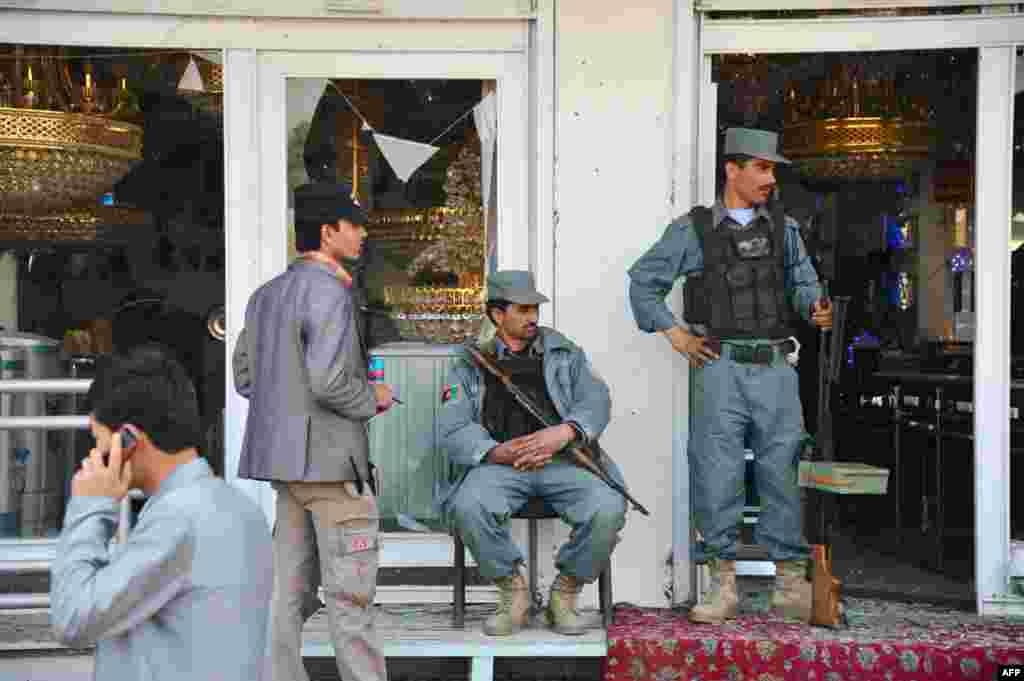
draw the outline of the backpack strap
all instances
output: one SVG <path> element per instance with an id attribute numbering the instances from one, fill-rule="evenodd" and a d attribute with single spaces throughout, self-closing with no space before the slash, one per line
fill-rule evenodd
<path id="1" fill-rule="evenodd" d="M 771 209 L 771 213 L 776 244 L 775 246 L 779 259 L 780 264 L 784 269 L 786 265 L 785 258 L 785 245 L 786 223 L 785 209 L 781 201 L 776 200 L 772 202 Z"/>

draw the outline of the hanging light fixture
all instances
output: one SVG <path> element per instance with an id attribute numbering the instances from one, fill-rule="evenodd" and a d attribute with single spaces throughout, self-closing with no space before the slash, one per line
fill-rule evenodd
<path id="1" fill-rule="evenodd" d="M 52 55 L 41 52 L 37 54 L 18 47 L 14 79 L 22 85 L 15 90 L 11 107 L 0 108 L 0 214 L 6 215 L 14 213 L 25 215 L 53 214 L 96 201 L 103 193 L 110 190 L 142 157 L 142 128 L 115 117 L 100 114 L 91 67 L 85 69 L 81 94 L 73 104 L 70 71 Z"/>
<path id="2" fill-rule="evenodd" d="M 783 154 L 792 160 L 797 171 L 808 177 L 839 180 L 894 179 L 906 177 L 916 165 L 928 159 L 935 145 L 936 132 L 928 104 L 928 94 L 923 87 L 909 94 L 896 84 L 901 74 L 885 70 L 883 56 L 870 63 L 854 62 L 837 62 L 825 78 L 794 83 L 786 93 L 785 112 L 782 139 Z"/>
<path id="3" fill-rule="evenodd" d="M 0 240 L 28 242 L 94 241 L 102 231 L 115 226 L 147 224 L 150 218 L 143 210 L 99 205 L 99 201 L 142 157 L 142 128 L 132 122 L 139 114 L 138 104 L 128 86 L 127 78 L 121 78 L 120 89 L 108 97 L 96 81 L 91 61 L 84 61 L 79 84 L 74 83 L 66 51 L 62 48 L 28 48 L 14 46 L 14 59 L 3 62 L 0 71 Z"/>

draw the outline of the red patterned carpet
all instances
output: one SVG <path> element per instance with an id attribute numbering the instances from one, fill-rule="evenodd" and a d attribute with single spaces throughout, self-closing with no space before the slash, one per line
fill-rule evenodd
<path id="1" fill-rule="evenodd" d="M 845 603 L 850 625 L 838 630 L 787 623 L 765 614 L 745 614 L 723 626 L 690 624 L 683 611 L 618 606 L 614 624 L 609 628 L 606 681 L 806 681 L 930 681 L 949 680 L 990 681 L 999 664 L 1024 662 L 1024 622 L 1001 619 L 981 619 L 973 615 L 932 606 L 902 604 L 846 598 Z"/>

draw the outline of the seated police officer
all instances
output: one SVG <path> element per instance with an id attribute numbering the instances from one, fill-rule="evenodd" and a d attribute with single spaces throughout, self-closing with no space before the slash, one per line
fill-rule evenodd
<path id="1" fill-rule="evenodd" d="M 559 573 L 551 588 L 547 617 L 556 632 L 575 636 L 585 631 L 575 603 L 582 585 L 596 579 L 605 567 L 625 521 L 625 502 L 621 496 L 595 475 L 573 464 L 564 449 L 572 442 L 594 442 L 601 434 L 610 420 L 610 392 L 604 381 L 594 373 L 583 350 L 557 331 L 537 325 L 539 305 L 549 300 L 537 291 L 531 273 L 524 271 L 499 271 L 489 278 L 486 312 L 496 328 L 496 338 L 481 348 L 512 381 L 559 424 L 545 429 L 513 398 L 507 387 L 489 372 L 482 371 L 467 353 L 456 361 L 443 394 L 440 421 L 443 446 L 453 463 L 469 468 L 463 478 L 439 497 L 443 514 L 474 556 L 482 575 L 495 580 L 500 591 L 499 610 L 483 624 L 485 633 L 496 636 L 512 634 L 526 625 L 530 607 L 529 588 L 519 570 L 524 556 L 509 535 L 509 520 L 531 497 L 539 497 L 573 527 L 572 534 L 555 559 Z M 609 475 L 621 483 L 622 475 L 613 462 L 604 461 Z"/>
<path id="2" fill-rule="evenodd" d="M 804 573 L 809 550 L 802 534 L 802 517 L 796 467 L 805 433 L 795 363 L 797 347 L 793 328 L 799 316 L 824 329 L 831 328 L 831 305 L 826 301 L 795 221 L 784 215 L 780 204 L 770 201 L 775 189 L 774 166 L 789 161 L 777 153 L 777 134 L 768 131 L 736 128 L 726 131 L 724 158 L 725 187 L 721 199 L 710 208 L 697 207 L 668 226 L 662 238 L 629 270 L 631 305 L 640 330 L 663 333 L 676 351 L 686 356 L 694 369 L 694 390 L 701 398 L 693 406 L 688 453 L 695 525 L 703 537 L 696 560 L 709 562 L 715 588 L 709 600 L 690 611 L 694 622 L 718 623 L 736 616 L 738 600 L 735 582 L 736 549 L 744 502 L 745 449 L 748 445 L 755 455 L 755 476 L 762 509 L 754 536 L 776 563 L 777 582 L 772 606 L 784 616 L 806 621 L 810 618 L 811 590 Z M 685 275 L 685 324 L 678 324 L 664 301 L 675 281 Z"/>

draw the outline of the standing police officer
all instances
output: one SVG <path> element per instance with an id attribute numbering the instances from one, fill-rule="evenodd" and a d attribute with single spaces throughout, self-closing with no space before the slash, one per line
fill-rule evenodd
<path id="1" fill-rule="evenodd" d="M 776 588 L 771 605 L 785 616 L 809 621 L 812 591 L 805 575 L 808 547 L 803 537 L 797 468 L 804 427 L 795 362 L 798 348 L 792 327 L 797 315 L 824 329 L 831 328 L 831 305 L 823 299 L 821 287 L 800 235 L 798 224 L 770 199 L 776 187 L 775 164 L 790 162 L 777 153 L 777 134 L 768 131 L 737 128 L 726 131 L 724 158 L 725 185 L 723 195 L 710 209 L 700 206 L 671 223 L 660 240 L 629 269 L 631 306 L 640 330 L 665 334 L 674 349 L 690 361 L 699 395 L 688 446 L 696 526 L 703 538 L 696 560 L 709 563 L 715 587 L 709 601 L 693 608 L 690 617 L 695 622 L 718 623 L 736 617 L 738 601 L 735 578 L 736 549 L 745 497 L 745 448 L 753 450 L 761 511 L 755 537 L 776 563 Z M 664 300 L 676 280 L 685 275 L 685 323 L 677 323 Z"/>

